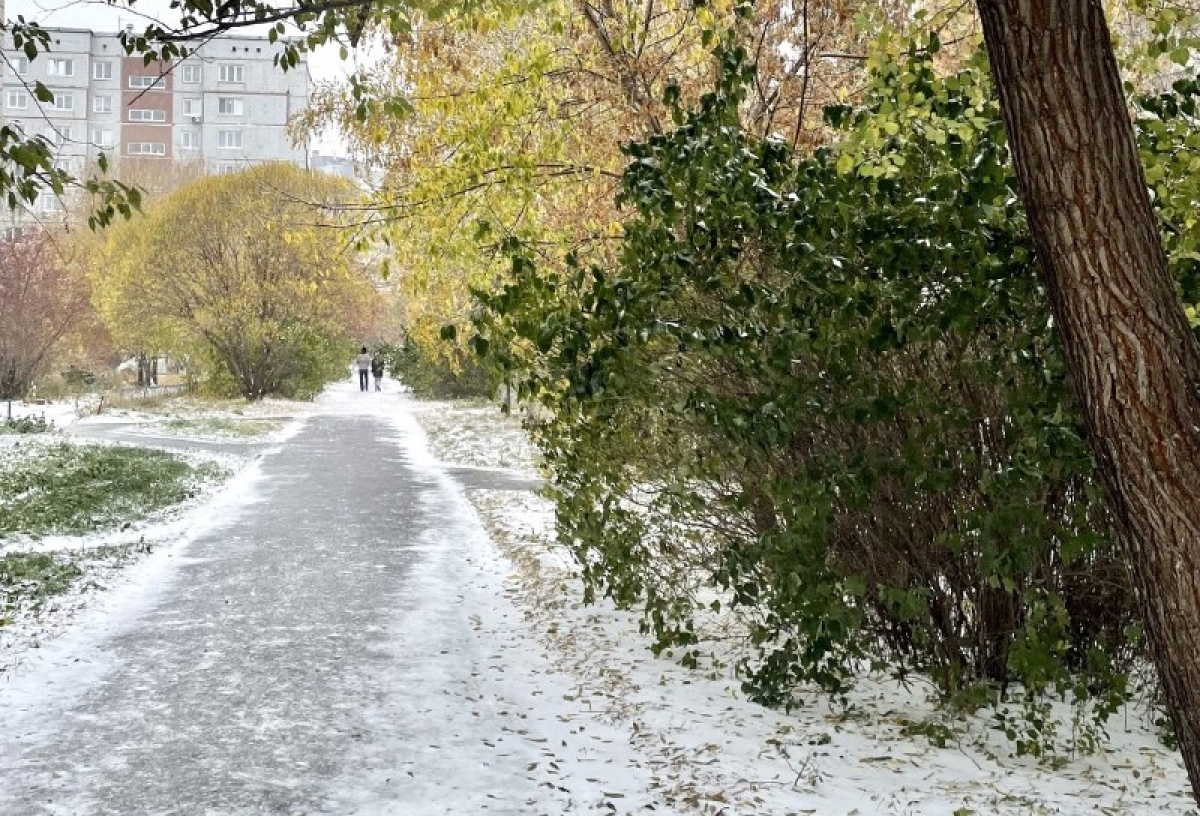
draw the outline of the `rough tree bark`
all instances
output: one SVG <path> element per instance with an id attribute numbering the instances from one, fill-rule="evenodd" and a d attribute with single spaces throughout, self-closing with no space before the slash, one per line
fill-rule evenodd
<path id="1" fill-rule="evenodd" d="M 1169 272 L 1147 191 L 1102 5 L 1098 0 L 977 0 L 1019 182 L 1069 371 L 1138 591 L 1152 653 L 1164 685 L 1194 795 L 1200 800 L 1200 348 L 1190 330 Z"/>

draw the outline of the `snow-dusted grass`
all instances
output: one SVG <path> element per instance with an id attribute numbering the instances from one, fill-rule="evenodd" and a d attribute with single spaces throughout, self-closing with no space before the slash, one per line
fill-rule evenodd
<path id="1" fill-rule="evenodd" d="M 238 442 L 278 442 L 289 421 L 309 415 L 313 408 L 311 403 L 274 399 L 268 399 L 252 403 L 234 399 L 202 399 L 185 395 L 164 397 L 147 400 L 129 400 L 118 403 L 107 402 L 81 412 L 80 424 L 84 426 L 106 425 L 116 423 L 126 426 L 126 431 L 141 435 L 199 441 Z"/>
<path id="2" fill-rule="evenodd" d="M 447 402 L 414 400 L 409 405 L 413 413 L 427 433 L 431 454 L 440 461 L 453 466 L 523 471 L 536 475 L 538 456 L 536 451 L 527 441 L 517 416 L 502 414 L 494 404 L 481 401 L 465 401 Z"/>
<path id="3" fill-rule="evenodd" d="M 141 520 L 159 510 L 194 496 L 199 488 L 224 476 L 223 471 L 212 463 L 191 463 L 179 456 L 156 450 L 97 444 L 76 444 L 60 439 L 40 437 L 34 442 L 7 448 L 0 457 L 0 541 L 8 537 L 90 533 Z"/>
<path id="4" fill-rule="evenodd" d="M 1108 722 L 1109 740 L 1091 756 L 1061 751 L 1044 761 L 1015 755 L 1015 747 L 997 728 L 992 709 L 957 716 L 938 707 L 932 686 L 917 679 L 904 686 L 886 678 L 864 678 L 840 701 L 815 692 L 800 695 L 801 705 L 790 713 L 761 708 L 745 700 L 730 667 L 716 664 L 697 671 L 651 655 L 635 615 L 603 602 L 584 607 L 573 562 L 553 538 L 553 505 L 531 492 L 470 489 L 467 494 L 497 547 L 513 565 L 509 594 L 533 636 L 554 659 L 558 670 L 575 679 L 574 697 L 608 725 L 624 731 L 642 766 L 651 771 L 662 813 L 748 814 L 944 814 L 948 816 L 1024 816 L 1028 814 L 1179 814 L 1195 812 L 1180 758 L 1159 740 L 1151 706 L 1133 703 Z M 520 451 L 525 442 L 519 426 L 484 406 L 426 402 L 415 409 L 437 459 L 454 467 L 496 467 L 503 450 L 503 468 L 525 461 L 530 476 L 535 454 Z M 1066 744 L 1074 727 L 1070 707 L 1050 701 L 1045 713 L 1057 719 Z"/>
<path id="5" fill-rule="evenodd" d="M 187 436 L 197 436 L 203 438 L 252 438 L 264 436 L 278 431 L 283 426 L 280 421 L 244 418 L 233 419 L 222 417 L 202 417 L 200 418 L 173 418 L 165 420 L 161 425 L 165 430 Z"/>
<path id="6" fill-rule="evenodd" d="M 0 435 L 24 435 L 50 432 L 54 427 L 53 422 L 42 417 L 34 416 L 8 419 L 0 421 Z"/>
<path id="7" fill-rule="evenodd" d="M 0 626 L 11 625 L 18 617 L 35 618 L 51 611 L 63 596 L 101 588 L 105 575 L 127 564 L 140 552 L 147 551 L 147 546 L 141 545 L 108 546 L 73 552 L 11 552 L 0 556 Z"/>

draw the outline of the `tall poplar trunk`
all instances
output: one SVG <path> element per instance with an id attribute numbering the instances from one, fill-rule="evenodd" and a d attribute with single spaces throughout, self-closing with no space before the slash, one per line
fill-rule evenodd
<path id="1" fill-rule="evenodd" d="M 977 0 L 1017 175 L 1074 390 L 1081 403 L 1090 440 L 1139 595 L 1153 657 L 1162 679 L 1194 794 L 1200 802 L 1200 349 L 1183 314 L 1156 226 L 1101 2 L 1097 0 Z"/>

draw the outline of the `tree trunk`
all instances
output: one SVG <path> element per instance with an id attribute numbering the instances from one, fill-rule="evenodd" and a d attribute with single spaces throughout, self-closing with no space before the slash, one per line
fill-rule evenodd
<path id="1" fill-rule="evenodd" d="M 1183 314 L 1154 219 L 1104 15 L 1099 0 L 978 0 L 986 42 L 1021 190 L 1072 383 L 1081 404 L 1090 440 L 1138 592 L 1153 657 L 1162 680 L 1195 796 L 1200 800 L 1200 349 Z"/>

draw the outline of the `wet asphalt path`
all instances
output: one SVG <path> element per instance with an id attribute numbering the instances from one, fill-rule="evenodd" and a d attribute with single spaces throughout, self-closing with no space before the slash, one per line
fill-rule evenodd
<path id="1" fill-rule="evenodd" d="M 396 610 L 413 605 L 408 577 L 445 528 L 447 508 L 435 479 L 410 463 L 392 428 L 382 417 L 329 414 L 312 416 L 286 444 L 262 457 L 250 500 L 236 502 L 216 527 L 187 544 L 169 575 L 169 584 L 113 632 L 83 643 L 67 669 L 41 671 L 53 688 L 14 690 L 15 700 L 0 687 L 0 815 L 7 816 L 324 813 L 331 781 L 347 774 L 346 758 L 373 736 L 365 712 L 389 704 L 388 678 L 396 676 Z"/>

